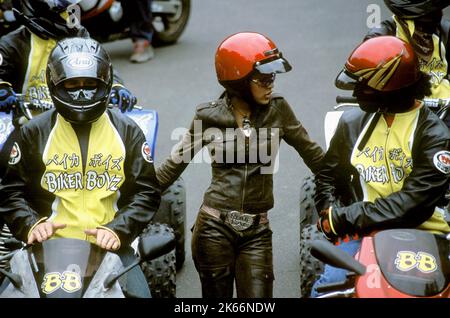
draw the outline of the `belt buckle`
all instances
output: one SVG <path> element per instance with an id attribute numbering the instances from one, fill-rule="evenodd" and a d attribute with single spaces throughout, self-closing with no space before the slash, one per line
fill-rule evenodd
<path id="1" fill-rule="evenodd" d="M 230 225 L 236 230 L 238 231 L 242 231 L 247 229 L 253 225 L 254 221 L 254 216 L 253 216 L 249 214 L 240 213 L 239 211 L 231 211 L 227 213 L 227 220 Z"/>

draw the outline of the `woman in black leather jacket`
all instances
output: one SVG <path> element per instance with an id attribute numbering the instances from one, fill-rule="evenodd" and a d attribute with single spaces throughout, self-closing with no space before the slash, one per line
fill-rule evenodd
<path id="1" fill-rule="evenodd" d="M 163 189 L 168 187 L 183 171 L 198 151 L 207 145 L 212 161 L 212 181 L 206 192 L 193 230 L 192 247 L 193 259 L 201 280 L 203 297 L 232 297 L 234 280 L 236 284 L 238 297 L 272 297 L 273 282 L 272 235 L 267 214 L 273 206 L 273 176 L 276 156 L 281 138 L 294 147 L 313 172 L 317 172 L 323 155 L 322 149 L 310 139 L 307 133 L 284 98 L 272 94 L 275 75 L 289 71 L 291 67 L 270 39 L 258 33 L 247 32 L 235 34 L 225 39 L 219 46 L 216 53 L 216 71 L 219 82 L 226 90 L 218 100 L 198 106 L 190 129 L 168 159 L 157 170 L 157 177 Z"/>

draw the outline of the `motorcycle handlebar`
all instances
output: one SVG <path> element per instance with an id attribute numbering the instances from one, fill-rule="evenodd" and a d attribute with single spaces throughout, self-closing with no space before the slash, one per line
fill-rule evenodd
<path id="1" fill-rule="evenodd" d="M 338 104 L 345 103 L 357 103 L 357 101 L 356 97 L 350 96 L 338 96 L 336 97 L 336 101 Z"/>

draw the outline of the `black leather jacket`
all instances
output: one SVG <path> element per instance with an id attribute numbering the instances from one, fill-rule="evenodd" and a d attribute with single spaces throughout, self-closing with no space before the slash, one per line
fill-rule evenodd
<path id="1" fill-rule="evenodd" d="M 157 177 L 163 189 L 168 187 L 183 171 L 197 152 L 207 145 L 212 159 L 212 178 L 211 183 L 204 196 L 204 203 L 209 206 L 225 210 L 237 210 L 249 213 L 258 213 L 266 211 L 272 208 L 274 204 L 273 193 L 273 171 L 274 157 L 278 151 L 278 146 L 282 139 L 295 148 L 307 165 L 314 173 L 318 172 L 319 166 L 324 154 L 320 146 L 310 139 L 305 129 L 296 117 L 286 100 L 280 96 L 273 96 L 268 106 L 256 106 L 250 117 L 252 132 L 250 137 L 246 138 L 238 127 L 228 99 L 226 96 L 210 103 L 202 104 L 197 107 L 195 116 L 189 131 L 172 154 L 157 170 Z"/>
<path id="2" fill-rule="evenodd" d="M 142 131 L 133 120 L 115 111 L 107 110 L 109 128 L 101 130 L 101 136 L 95 135 L 91 129 L 89 145 L 93 143 L 94 138 L 104 138 L 114 136 L 108 140 L 115 140 L 115 145 L 110 144 L 107 149 L 119 148 L 124 150 L 124 158 L 115 161 L 123 164 L 123 169 L 114 167 L 114 158 L 106 157 L 107 152 L 100 156 L 102 163 L 95 163 L 96 149 L 86 150 L 94 156 L 83 160 L 83 181 L 78 184 L 74 181 L 74 168 L 79 167 L 80 161 L 70 161 L 70 156 L 56 155 L 55 160 L 62 160 L 59 164 L 61 172 L 56 179 L 63 180 L 62 176 L 72 176 L 72 179 L 67 177 L 52 191 L 43 188 L 42 181 L 49 176 L 45 172 L 49 162 L 44 164 L 44 155 L 52 146 L 56 129 L 66 136 L 70 136 L 71 131 L 65 131 L 59 123 L 57 127 L 57 114 L 54 108 L 36 117 L 27 124 L 20 128 L 20 135 L 17 139 L 19 162 L 10 165 L 0 184 L 0 215 L 17 238 L 26 241 L 30 228 L 43 217 L 49 217 L 52 212 L 64 216 L 58 209 L 60 205 L 56 204 L 65 193 L 71 194 L 68 205 L 62 204 L 69 213 L 64 212 L 67 221 L 71 214 L 79 212 L 81 219 L 109 228 L 118 235 L 123 246 L 130 244 L 150 221 L 158 209 L 160 201 L 160 192 L 152 160 L 143 155 L 143 146 L 146 140 Z M 101 176 L 103 181 L 92 188 L 92 177 L 90 183 L 86 181 L 94 172 L 95 167 L 99 167 L 97 171 L 106 171 Z M 114 218 L 107 223 L 103 223 L 106 218 L 102 215 L 111 210 L 115 212 Z M 83 208 L 92 210 L 92 206 L 101 206 L 105 211 L 91 211 L 96 215 L 89 215 Z M 113 195 L 120 193 L 116 203 Z M 118 183 L 119 174 L 125 178 Z M 73 208 L 80 211 L 74 212 Z"/>
<path id="3" fill-rule="evenodd" d="M 317 211 L 325 209 L 334 204 L 332 215 L 332 221 L 338 235 L 342 235 L 354 233 L 365 233 L 375 230 L 398 227 L 402 228 L 406 227 L 413 228 L 418 226 L 430 218 L 434 211 L 436 206 L 440 204 L 448 187 L 449 175 L 437 170 L 433 161 L 434 155 L 440 151 L 449 151 L 450 133 L 445 124 L 433 113 L 427 107 L 421 107 L 411 150 L 413 169 L 410 175 L 406 178 L 400 191 L 394 192 L 383 198 L 376 199 L 374 203 L 368 202 L 362 202 L 363 195 L 358 172 L 350 162 L 353 150 L 364 128 L 373 114 L 366 113 L 356 109 L 344 112 L 339 122 L 336 132 L 331 141 L 330 146 L 324 158 L 322 169 L 316 177 L 316 195 L 315 199 Z"/>

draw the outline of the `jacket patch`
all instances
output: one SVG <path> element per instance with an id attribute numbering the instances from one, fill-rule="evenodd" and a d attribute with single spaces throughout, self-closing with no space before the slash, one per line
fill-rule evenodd
<path id="1" fill-rule="evenodd" d="M 445 174 L 449 174 L 450 172 L 450 152 L 448 151 L 440 151 L 435 154 L 433 158 L 433 162 L 435 166 L 437 169 Z"/>
<path id="2" fill-rule="evenodd" d="M 21 151 L 19 145 L 15 142 L 11 150 L 9 161 L 10 166 L 11 165 L 14 165 L 18 163 L 20 161 L 21 157 Z"/>
<path id="3" fill-rule="evenodd" d="M 141 149 L 142 155 L 145 161 L 150 162 L 148 163 L 153 163 L 153 158 L 151 156 L 151 149 L 147 142 L 144 142 Z"/>

